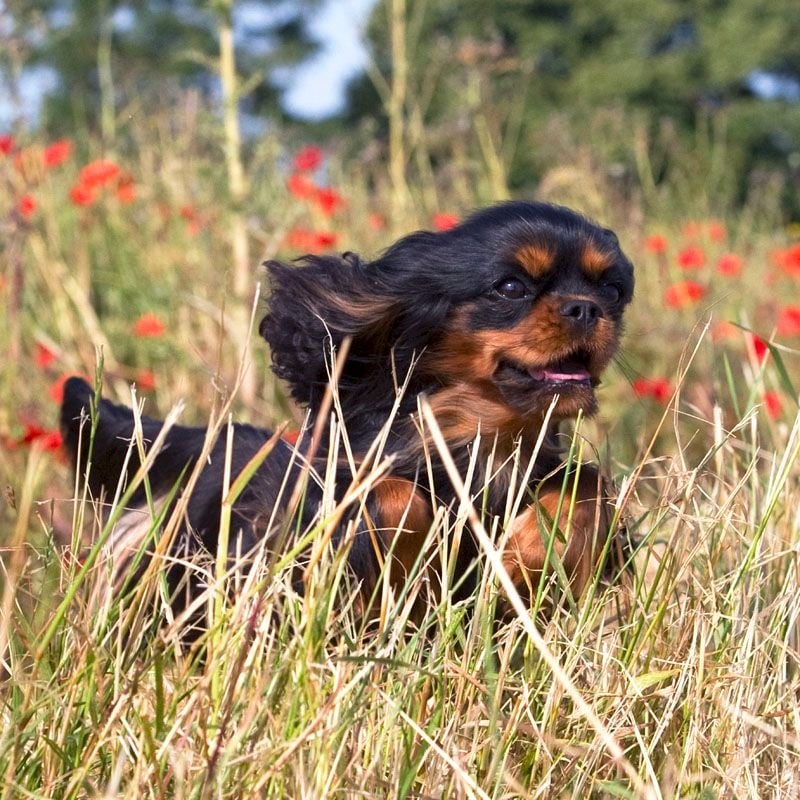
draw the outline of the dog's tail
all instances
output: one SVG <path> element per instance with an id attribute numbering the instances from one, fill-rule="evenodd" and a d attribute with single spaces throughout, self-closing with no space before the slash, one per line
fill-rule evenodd
<path id="1" fill-rule="evenodd" d="M 141 465 L 139 449 L 133 440 L 135 432 L 135 418 L 131 409 L 100 398 L 95 402 L 94 389 L 82 378 L 72 377 L 65 382 L 60 421 L 65 450 L 81 476 L 85 475 L 89 464 L 88 483 L 91 493 L 98 499 L 103 493 L 108 499 L 114 496 L 120 483 L 125 487 Z M 147 476 L 154 489 L 169 488 L 183 470 L 195 464 L 202 449 L 205 437 L 205 429 L 174 426 L 169 432 Z M 165 423 L 145 416 L 140 416 L 145 454 L 156 439 Z"/>

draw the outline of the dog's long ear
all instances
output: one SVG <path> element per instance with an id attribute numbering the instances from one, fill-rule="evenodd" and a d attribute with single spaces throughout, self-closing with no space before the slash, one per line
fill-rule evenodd
<path id="1" fill-rule="evenodd" d="M 396 300 L 372 287 L 361 260 L 351 254 L 345 254 L 342 258 L 309 256 L 302 259 L 299 266 L 291 266 L 275 261 L 266 263 L 270 281 L 269 311 L 260 324 L 260 332 L 270 346 L 274 373 L 289 383 L 294 398 L 300 403 L 313 408 L 327 385 L 332 348 L 338 348 L 347 336 L 357 339 L 370 338 L 375 345 L 388 343 L 396 312 Z"/>
<path id="2" fill-rule="evenodd" d="M 270 284 L 269 309 L 259 329 L 271 348 L 275 374 L 289 383 L 294 399 L 314 410 L 327 385 L 332 346 L 338 348 L 346 336 L 352 339 L 348 358 L 338 383 L 340 395 L 352 392 L 350 403 L 389 402 L 394 395 L 392 370 L 403 380 L 415 353 L 425 346 L 427 339 L 443 320 L 448 306 L 441 298 L 437 301 L 424 291 L 424 277 L 387 259 L 393 253 L 391 248 L 382 258 L 372 262 L 364 262 L 351 252 L 339 257 L 306 256 L 296 267 L 274 261 L 267 264 Z"/>

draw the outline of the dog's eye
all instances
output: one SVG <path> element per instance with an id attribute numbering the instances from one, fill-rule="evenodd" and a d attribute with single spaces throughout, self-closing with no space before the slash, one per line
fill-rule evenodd
<path id="1" fill-rule="evenodd" d="M 507 299 L 515 300 L 524 298 L 527 294 L 527 288 L 523 282 L 516 278 L 505 278 L 496 284 L 494 288 L 499 295 Z"/>
<path id="2" fill-rule="evenodd" d="M 622 290 L 617 284 L 603 284 L 602 289 L 605 295 L 606 295 L 610 302 L 615 304 L 619 302 L 622 296 Z"/>

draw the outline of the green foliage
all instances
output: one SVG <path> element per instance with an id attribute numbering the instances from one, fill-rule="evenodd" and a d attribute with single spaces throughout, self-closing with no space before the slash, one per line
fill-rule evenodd
<path id="1" fill-rule="evenodd" d="M 755 99 L 748 88 L 748 77 L 757 69 L 800 79 L 800 19 L 793 0 L 780 0 L 767 4 L 754 0 L 649 3 L 642 0 L 537 0 L 510 3 L 499 0 L 409 0 L 407 48 L 411 87 L 408 116 L 419 115 L 427 125 L 449 130 L 477 125 L 483 115 L 493 121 L 497 137 L 506 143 L 504 158 L 514 185 L 520 187 L 540 179 L 549 165 L 550 153 L 530 146 L 555 113 L 566 117 L 579 138 L 585 139 L 598 113 L 612 108 L 643 117 L 650 131 L 669 118 L 683 137 L 692 136 L 699 119 L 719 115 L 728 121 L 726 143 L 737 180 L 735 194 L 740 203 L 745 196 L 750 175 L 767 169 L 790 174 L 800 157 L 800 108 L 784 101 Z M 377 68 L 391 82 L 389 0 L 382 0 L 375 9 L 367 32 Z M 348 121 L 376 115 L 382 104 L 369 75 L 359 79 L 350 87 Z M 786 206 L 798 210 L 796 197 L 786 196 Z"/>

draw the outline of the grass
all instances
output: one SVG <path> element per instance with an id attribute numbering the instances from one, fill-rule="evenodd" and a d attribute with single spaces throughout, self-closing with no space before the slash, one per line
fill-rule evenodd
<path id="1" fill-rule="evenodd" d="M 637 268 L 637 297 L 629 313 L 623 353 L 601 391 L 601 415 L 580 429 L 620 486 L 622 512 L 641 543 L 633 573 L 612 589 L 598 583 L 576 603 L 565 597 L 547 622 L 523 612 L 497 631 L 492 621 L 500 578 L 487 541 L 483 583 L 468 607 L 443 592 L 418 626 L 411 610 L 420 579 L 398 598 L 384 592 L 380 630 L 361 631 L 341 557 L 324 546 L 330 521 L 339 513 L 333 500 L 307 539 L 318 556 L 306 573 L 303 597 L 293 589 L 290 559 L 258 564 L 245 580 L 212 565 L 207 604 L 212 624 L 205 659 L 176 636 L 178 624 L 161 602 L 161 574 L 156 569 L 128 593 L 111 593 L 100 543 L 109 533 L 51 447 L 57 407 L 49 395 L 64 372 L 94 374 L 101 346 L 105 394 L 128 403 L 133 380 L 149 414 L 165 415 L 181 400 L 181 421 L 225 425 L 228 415 L 266 426 L 303 421 L 268 370 L 268 355 L 252 332 L 252 299 L 232 295 L 226 179 L 216 140 L 200 120 L 152 117 L 114 159 L 135 181 L 136 199 L 123 203 L 109 182 L 94 205 L 77 207 L 68 198 L 82 164 L 101 153 L 92 143 L 57 168 L 43 169 L 33 141 L 22 172 L 11 157 L 0 162 L 4 194 L 0 340 L 8 355 L 0 364 L 0 468 L 7 499 L 0 516 L 1 602 L 0 783 L 8 797 L 596 797 L 779 798 L 799 794 L 800 589 L 798 581 L 800 534 L 800 418 L 797 413 L 798 340 L 785 315 L 797 294 L 797 276 L 777 266 L 791 241 L 758 199 L 719 228 L 712 197 L 689 209 L 685 184 L 668 197 L 644 193 L 616 202 L 600 168 L 556 163 L 546 198 L 576 205 L 614 227 Z M 407 211 L 395 218 L 380 166 L 328 158 L 327 174 L 348 204 L 332 217 L 284 188 L 292 150 L 275 137 L 263 140 L 248 154 L 250 246 L 260 259 L 298 255 L 286 242 L 293 228 L 337 233 L 336 248 L 374 253 L 402 232 L 429 225 L 435 211 L 461 213 L 488 200 L 481 181 L 409 177 Z M 455 514 L 438 514 L 431 536 L 441 549 L 468 529 L 503 535 L 465 496 Z M 694 302 L 665 306 L 665 289 L 688 278 L 705 290 Z M 150 312 L 166 327 L 161 335 L 137 337 L 132 325 Z M 681 270 L 677 259 L 689 245 L 701 249 L 703 265 Z M 738 275 L 720 273 L 716 261 L 730 251 L 743 259 Z M 36 210 L 26 217 L 15 206 L 24 194 L 35 198 Z M 238 581 L 235 603 L 220 602 L 231 581 Z M 666 251 L 651 252 L 653 233 L 665 236 Z M 154 536 L 170 528 L 154 508 Z M 582 203 L 579 186 L 594 187 Z"/>

